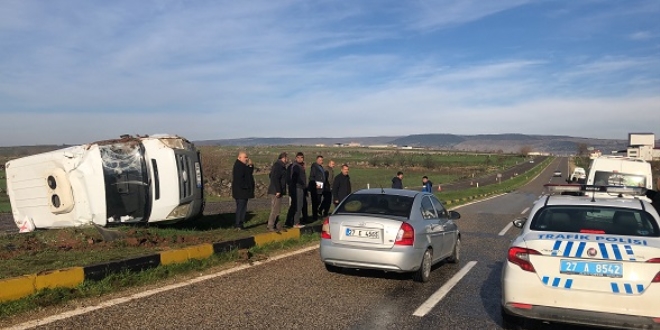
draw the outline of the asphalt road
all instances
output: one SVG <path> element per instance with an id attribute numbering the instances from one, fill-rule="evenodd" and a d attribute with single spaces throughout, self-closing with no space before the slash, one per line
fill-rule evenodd
<path id="1" fill-rule="evenodd" d="M 193 284 L 63 319 L 37 327 L 41 329 L 103 328 L 108 329 L 135 328 L 182 329 L 474 329 L 503 329 L 500 313 L 500 274 L 508 245 L 518 232 L 517 228 L 508 226 L 511 220 L 524 214 L 542 192 L 542 185 L 549 182 L 560 183 L 566 177 L 567 159 L 559 158 L 531 183 L 515 192 L 458 208 L 463 217 L 458 221 L 462 235 L 462 260 L 458 265 L 444 264 L 433 270 L 429 283 L 412 282 L 410 276 L 367 271 L 352 271 L 339 274 L 327 272 L 320 260 L 316 249 Z M 422 316 L 413 315 L 420 306 L 439 289 L 452 283 L 456 283 L 438 303 Z M 586 329 L 560 325 L 534 324 L 530 329 Z M 552 172 L 556 169 L 562 170 L 564 178 L 552 178 Z M 470 267 L 464 277 L 456 282 L 454 276 Z"/>

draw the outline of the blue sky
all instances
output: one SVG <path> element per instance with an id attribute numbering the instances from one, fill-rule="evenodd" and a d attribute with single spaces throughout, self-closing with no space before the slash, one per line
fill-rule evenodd
<path id="1" fill-rule="evenodd" d="M 660 1 L 547 1 L 502 0 L 326 1 L 301 0 L 263 1 L 65 1 L 3 0 L 0 6 L 0 145 L 83 143 L 125 134 L 173 133 L 195 140 L 254 137 L 337 137 L 401 135 L 429 133 L 472 134 L 514 133 L 626 139 L 629 132 L 660 132 Z"/>

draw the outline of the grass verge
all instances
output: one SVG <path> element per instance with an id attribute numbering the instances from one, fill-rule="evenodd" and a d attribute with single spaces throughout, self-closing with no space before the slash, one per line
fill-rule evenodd
<path id="1" fill-rule="evenodd" d="M 123 226 L 110 228 L 120 232 L 125 238 L 114 241 L 104 241 L 100 233 L 93 227 L 68 228 L 56 230 L 47 230 L 28 233 L 8 235 L 0 235 L 0 279 L 41 272 L 46 270 L 88 265 L 152 254 L 160 251 L 207 243 L 227 241 L 248 237 L 265 232 L 269 211 L 248 212 L 246 226 L 247 230 L 237 231 L 233 230 L 234 213 L 210 215 L 196 221 L 164 227 L 152 226 Z M 280 215 L 280 219 L 284 219 L 286 215 L 285 211 Z"/>
<path id="2" fill-rule="evenodd" d="M 276 242 L 252 248 L 246 253 L 236 250 L 226 253 L 214 255 L 209 258 L 200 260 L 192 260 L 182 263 L 163 266 L 136 273 L 124 272 L 111 275 L 100 281 L 86 281 L 77 287 L 72 289 L 59 288 L 43 290 L 37 293 L 19 300 L 4 303 L 0 303 L 0 320 L 4 320 L 23 313 L 46 307 L 61 305 L 75 299 L 81 299 L 94 298 L 132 288 L 150 285 L 156 282 L 180 276 L 188 276 L 197 275 L 201 272 L 212 270 L 219 267 L 241 263 L 264 260 L 271 256 L 312 244 L 320 241 L 320 233 L 302 235 L 300 239 L 294 239 Z"/>
<path id="3" fill-rule="evenodd" d="M 477 187 L 459 191 L 444 193 L 440 192 L 436 194 L 440 200 L 445 202 L 449 206 L 451 207 L 464 204 L 478 196 L 488 196 L 503 193 L 510 192 L 526 184 L 542 172 L 555 158 L 548 158 L 529 171 L 508 180 L 505 180 L 498 184 L 494 184 L 485 186 Z"/>
<path id="4" fill-rule="evenodd" d="M 1 169 L 0 170 L 0 213 L 11 212 L 11 208 L 8 195 L 7 196 L 6 179 L 6 174 L 5 170 Z"/>

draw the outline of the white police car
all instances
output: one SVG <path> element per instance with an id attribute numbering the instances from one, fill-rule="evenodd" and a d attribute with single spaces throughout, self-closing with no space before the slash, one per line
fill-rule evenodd
<path id="1" fill-rule="evenodd" d="M 660 328 L 660 217 L 656 209 L 646 200 L 634 198 L 604 198 L 588 192 L 582 196 L 551 195 L 543 196 L 536 202 L 527 219 L 514 220 L 514 224 L 523 230 L 510 246 L 502 275 L 502 315 L 505 323 L 524 323 L 529 319 L 609 327 L 618 329 L 637 328 L 653 329 Z M 586 190 L 595 190 L 622 195 L 642 195 L 646 189 L 635 187 L 600 187 L 576 185 L 545 185 L 551 193 L 564 192 L 580 193 Z"/>

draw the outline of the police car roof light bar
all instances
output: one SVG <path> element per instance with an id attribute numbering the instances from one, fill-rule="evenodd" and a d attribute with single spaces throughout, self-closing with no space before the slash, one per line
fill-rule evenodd
<path id="1" fill-rule="evenodd" d="M 583 185 L 577 184 L 545 184 L 544 187 L 547 192 L 551 194 L 558 193 L 567 192 L 571 192 L 576 193 L 584 191 L 582 188 Z"/>
<path id="2" fill-rule="evenodd" d="M 572 193 L 581 192 L 592 192 L 595 194 L 596 192 L 614 194 L 640 196 L 645 195 L 647 188 L 634 186 L 611 186 L 593 185 L 571 184 L 545 184 L 544 186 L 547 192 L 551 193 L 574 192 Z"/>

